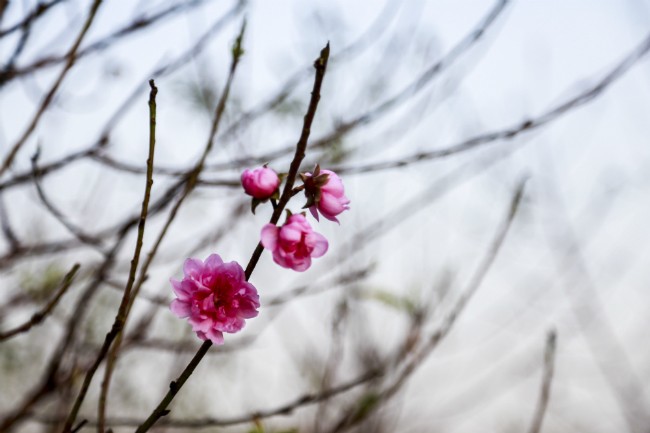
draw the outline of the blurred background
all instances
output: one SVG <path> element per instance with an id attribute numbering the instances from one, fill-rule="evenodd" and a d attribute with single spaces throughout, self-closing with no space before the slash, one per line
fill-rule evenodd
<path id="1" fill-rule="evenodd" d="M 317 162 L 341 175 L 352 207 L 339 217 L 341 224 L 310 221 L 331 242 L 328 253 L 303 274 L 279 267 L 265 250 L 251 279 L 261 296 L 260 314 L 222 346 L 211 348 L 154 431 L 311 432 L 650 432 L 650 229 L 649 65 L 650 3 L 641 0 L 485 1 L 470 0 L 298 1 L 152 0 L 148 1 L 0 0 L 0 273 L 0 431 L 59 432 L 115 318 L 129 274 L 144 188 L 149 138 L 149 78 L 157 84 L 157 136 L 152 193 L 133 305 L 115 355 L 109 391 L 101 392 L 106 363 L 101 362 L 74 424 L 82 431 L 98 430 L 98 404 L 105 394 L 105 429 L 133 431 L 151 412 L 201 345 L 186 321 L 175 318 L 167 306 L 173 297 L 168 278 L 181 278 L 183 260 L 216 253 L 245 267 L 273 210 L 262 204 L 254 215 L 239 183 L 240 171 L 266 163 L 278 172 L 288 171 L 314 82 L 313 63 L 328 40 L 332 50 L 303 168 L 310 171 Z M 206 148 L 219 99 L 227 104 L 196 186 L 185 195 L 188 176 Z M 245 19 L 244 52 L 224 100 L 235 40 Z M 8 333 L 46 308 L 43 324 L 9 337 Z M 288 207 L 299 212 L 305 199 L 296 195 Z M 73 279 L 64 277 L 77 262 L 80 266 Z"/>

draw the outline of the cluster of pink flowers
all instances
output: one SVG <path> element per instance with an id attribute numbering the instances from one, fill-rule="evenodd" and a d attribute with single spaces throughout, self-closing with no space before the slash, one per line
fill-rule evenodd
<path id="1" fill-rule="evenodd" d="M 172 312 L 180 318 L 187 318 L 197 336 L 218 345 L 224 342 L 223 333 L 234 333 L 244 328 L 245 320 L 257 316 L 260 305 L 257 290 L 247 279 L 241 266 L 236 262 L 224 263 L 219 255 L 213 253 L 204 262 L 197 259 L 187 259 L 183 267 L 184 275 L 182 280 L 170 280 L 176 296 L 170 307 Z M 312 259 L 323 256 L 329 248 L 327 238 L 313 230 L 304 213 L 293 214 L 288 210 L 288 217 L 281 227 L 268 223 L 261 230 L 261 244 L 272 252 L 274 262 L 283 267 L 302 272 L 311 267 Z M 300 173 L 303 184 L 292 191 L 292 195 L 303 190 L 308 201 L 302 208 L 308 208 L 318 222 L 320 215 L 329 220 L 339 223 L 337 216 L 349 208 L 350 200 L 345 196 L 343 184 L 338 175 L 330 170 L 321 170 L 317 164 L 313 172 Z M 245 170 L 241 175 L 241 182 L 245 192 L 252 197 L 252 210 L 261 203 L 271 200 L 275 209 L 279 195 L 279 188 L 282 176 L 266 166 Z"/>
<path id="2" fill-rule="evenodd" d="M 328 248 L 328 243 L 324 236 L 314 231 L 306 218 L 304 214 L 289 214 L 288 218 L 280 228 L 271 223 L 264 226 L 261 233 L 261 242 L 263 246 L 271 251 L 274 261 L 280 266 L 301 272 L 307 270 L 311 265 L 311 259 L 320 257 L 325 254 Z M 337 216 L 349 208 L 350 200 L 345 196 L 343 183 L 337 174 L 330 170 L 321 170 L 317 164 L 314 171 L 299 174 L 304 184 L 293 191 L 304 191 L 307 201 L 303 208 L 308 208 L 318 222 L 320 214 L 327 219 L 339 223 Z M 277 193 L 280 181 L 280 177 L 267 166 L 251 170 L 245 170 L 242 176 L 242 183 L 244 190 L 256 200 L 267 200 Z M 253 210 L 257 204 L 253 202 Z"/>

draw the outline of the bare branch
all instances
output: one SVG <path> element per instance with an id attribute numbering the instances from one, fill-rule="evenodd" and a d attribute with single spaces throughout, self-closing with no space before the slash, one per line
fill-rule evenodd
<path id="1" fill-rule="evenodd" d="M 94 0 L 91 6 L 84 24 L 81 31 L 70 49 L 66 55 L 66 61 L 65 65 L 52 86 L 43 99 L 29 124 L 23 133 L 11 149 L 0 167 L 0 177 L 10 167 L 17 153 L 34 131 L 40 119 L 51 103 L 68 72 L 75 63 L 77 51 L 91 25 L 103 0 Z"/>
<path id="2" fill-rule="evenodd" d="M 63 278 L 59 288 L 51 300 L 40 310 L 32 315 L 31 319 L 25 323 L 10 330 L 5 332 L 0 332 L 0 342 L 7 340 L 21 333 L 27 332 L 33 327 L 43 322 L 52 312 L 60 300 L 70 287 L 80 266 L 79 264 L 75 264 L 67 274 Z"/>
<path id="3" fill-rule="evenodd" d="M 527 433 L 540 433 L 550 398 L 551 385 L 553 380 L 555 360 L 557 333 L 553 330 L 550 330 L 547 335 L 544 356 L 544 364 L 542 380 L 539 396 L 534 416 L 529 429 Z"/>
<path id="4" fill-rule="evenodd" d="M 108 351 L 113 341 L 121 331 L 126 320 L 127 310 L 134 282 L 142 246 L 153 180 L 153 172 L 155 143 L 156 109 L 156 96 L 158 90 L 152 79 L 150 83 L 151 88 L 149 100 L 150 114 L 150 128 L 149 151 L 147 162 L 147 172 L 144 195 L 139 223 L 136 243 L 127 282 L 117 315 L 110 331 L 106 336 L 104 343 L 92 366 L 86 373 L 82 386 L 63 427 L 63 432 L 66 433 L 71 430 L 95 372 Z"/>

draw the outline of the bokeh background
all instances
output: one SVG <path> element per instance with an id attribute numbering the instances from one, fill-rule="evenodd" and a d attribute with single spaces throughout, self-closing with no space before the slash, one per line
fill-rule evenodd
<path id="1" fill-rule="evenodd" d="M 270 1 L 174 0 L 101 3 L 68 69 L 66 63 L 94 1 L 0 1 L 0 150 L 4 163 L 17 143 L 21 146 L 0 179 L 2 234 L 0 332 L 24 323 L 52 297 L 74 262 L 81 265 L 73 284 L 43 324 L 0 344 L 0 421 L 7 431 L 59 431 L 88 369 L 113 322 L 124 289 L 136 239 L 135 226 L 121 230 L 139 212 L 144 189 L 148 139 L 148 79 L 159 87 L 154 184 L 142 255 L 149 253 L 182 190 L 183 180 L 204 149 L 231 62 L 231 47 L 245 19 L 244 51 L 216 138 L 197 185 L 180 209 L 151 264 L 128 321 L 107 404 L 107 424 L 114 432 L 131 431 L 151 412 L 201 344 L 187 324 L 171 315 L 169 277 L 180 278 L 185 257 L 205 258 L 212 253 L 246 264 L 272 211 L 268 203 L 253 215 L 238 180 L 241 170 L 266 163 L 279 172 L 287 171 L 310 96 L 314 60 L 329 40 L 331 55 L 303 169 L 310 170 L 316 162 L 341 174 L 352 206 L 337 225 L 328 221 L 312 224 L 330 240 L 330 251 L 302 275 L 277 266 L 266 251 L 251 278 L 261 295 L 260 315 L 209 353 L 177 397 L 156 431 L 311 432 L 650 432 L 650 294 L 650 147 L 650 86 L 646 53 L 650 48 L 650 3 L 641 0 L 483 1 L 458 0 Z M 83 432 L 95 429 L 103 364 L 94 378 L 79 415 Z M 288 207 L 298 212 L 304 199 L 297 195 Z M 74 333 L 61 355 L 67 331 Z"/>

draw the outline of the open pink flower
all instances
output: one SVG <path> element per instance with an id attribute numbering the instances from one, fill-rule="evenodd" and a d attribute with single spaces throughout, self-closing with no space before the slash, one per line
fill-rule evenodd
<path id="1" fill-rule="evenodd" d="M 170 305 L 171 311 L 180 318 L 187 318 L 198 337 L 204 340 L 210 339 L 216 345 L 224 344 L 223 332 L 234 333 L 242 329 L 245 324 L 245 320 L 257 316 L 260 304 L 256 288 L 245 280 L 245 275 L 241 266 L 236 262 L 224 263 L 219 255 L 213 253 L 203 262 L 198 259 L 187 259 L 184 264 L 184 278 L 180 281 L 174 279 L 170 280 L 177 298 Z"/>
<path id="2" fill-rule="evenodd" d="M 251 196 L 258 199 L 267 199 L 272 196 L 280 184 L 280 180 L 275 171 L 267 167 L 260 167 L 252 170 L 246 168 L 241 175 L 241 182 L 246 193 Z"/>
<path id="3" fill-rule="evenodd" d="M 266 224 L 263 228 L 261 234 L 261 241 L 263 246 L 272 251 L 274 261 L 282 267 L 289 268 L 301 272 L 309 268 L 311 264 L 311 259 L 323 256 L 326 252 L 328 248 L 328 243 L 324 236 L 313 231 L 303 214 L 295 214 L 290 216 L 282 227 L 278 227 L 272 224 Z"/>
<path id="4" fill-rule="evenodd" d="M 322 169 L 317 166 L 313 174 L 308 172 L 304 174 L 305 191 L 308 197 L 309 210 L 316 220 L 319 221 L 319 213 L 329 220 L 339 223 L 337 216 L 344 211 L 349 209 L 350 200 L 345 196 L 343 183 L 338 175 L 330 170 Z"/>

